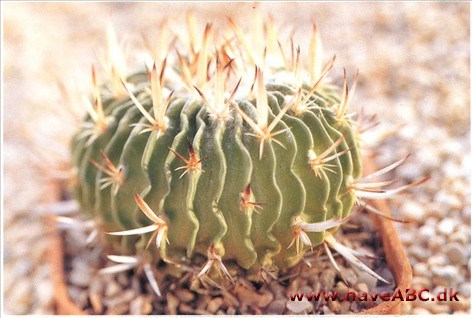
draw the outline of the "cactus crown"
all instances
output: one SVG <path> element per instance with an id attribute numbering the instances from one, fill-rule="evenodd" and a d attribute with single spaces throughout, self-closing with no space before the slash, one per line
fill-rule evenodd
<path id="1" fill-rule="evenodd" d="M 348 88 L 346 72 L 341 89 L 331 84 L 326 76 L 333 66 L 335 56 L 324 65 L 318 29 L 313 27 L 305 66 L 300 48 L 290 40 L 287 46 L 278 41 L 277 31 L 272 19 L 265 22 L 258 18 L 250 35 L 229 18 L 229 32 L 214 32 L 211 25 L 207 24 L 202 35 L 198 34 L 194 16 L 188 15 L 188 39 L 169 40 L 170 30 L 164 26 L 160 31 L 158 46 L 148 45 L 153 60 L 152 67 L 128 75 L 113 30 L 109 30 L 109 59 L 106 65 L 110 81 L 99 87 L 94 68 L 92 74 L 94 89 L 92 101 L 83 98 L 88 114 L 72 143 L 73 163 L 78 172 L 75 195 L 84 211 L 103 225 L 116 252 L 122 255 L 149 255 L 154 262 L 160 259 L 173 264 L 191 263 L 194 254 L 203 254 L 209 260 L 197 276 L 203 275 L 215 265 L 225 277 L 232 277 L 224 264 L 232 259 L 253 277 L 261 270 L 282 271 L 298 264 L 306 251 L 325 242 L 337 247 L 331 234 L 348 218 L 354 205 L 364 197 L 373 198 L 386 194 L 375 189 L 388 183 L 367 183 L 369 177 L 362 179 L 360 140 L 359 136 L 365 126 L 357 125 L 348 111 L 357 78 Z M 389 167 L 376 174 L 388 171 Z"/>

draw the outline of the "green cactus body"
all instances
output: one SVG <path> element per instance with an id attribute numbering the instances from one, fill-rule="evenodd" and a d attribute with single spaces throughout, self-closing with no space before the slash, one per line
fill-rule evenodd
<path id="1" fill-rule="evenodd" d="M 255 275 L 262 267 L 286 270 L 299 262 L 307 250 L 324 242 L 326 236 L 336 230 L 337 226 L 312 232 L 306 224 L 315 224 L 348 217 L 356 199 L 350 188 L 353 181 L 361 176 L 361 158 L 357 134 L 350 120 L 336 115 L 336 109 L 344 102 L 335 87 L 324 84 L 311 93 L 308 83 L 301 87 L 278 80 L 277 72 L 249 98 L 219 99 L 223 103 L 229 102 L 223 115 L 194 92 L 190 94 L 177 89 L 161 116 L 155 102 L 163 98 L 163 89 L 173 89 L 156 80 L 157 72 L 155 66 L 151 74 L 140 72 L 128 77 L 127 84 L 134 88 L 129 94 L 139 100 L 142 110 L 132 98 L 111 96 L 102 104 L 104 118 L 108 118 L 106 128 L 91 137 L 84 137 L 87 128 L 82 129 L 72 141 L 73 163 L 78 172 L 78 181 L 75 187 L 75 195 L 86 214 L 99 220 L 111 231 L 127 231 L 141 227 L 148 227 L 159 232 L 157 237 L 161 240 L 147 248 L 154 258 L 177 264 L 190 263 L 195 254 L 207 255 L 210 251 L 224 262 L 231 260 Z M 142 251 L 152 234 L 143 234 L 141 240 L 128 238 L 122 246 L 125 253 Z M 261 139 L 254 127 L 265 115 L 273 136 Z M 136 200 L 137 195 L 160 218 L 154 227 L 148 215 L 141 212 Z M 297 90 L 310 104 L 301 111 L 288 106 L 296 99 Z M 333 158 L 316 166 L 316 159 L 327 151 Z M 217 91 L 222 84 L 217 61 L 215 78 Z M 150 131 L 142 131 L 153 119 L 153 115 L 157 119 Z M 84 122 L 90 126 L 96 118 L 89 115 Z M 182 65 L 173 69 L 177 73 L 185 71 Z M 256 78 L 262 82 L 261 73 L 256 73 Z M 264 116 L 264 99 L 268 107 Z M 165 115 L 166 122 L 157 122 Z M 207 89 L 203 96 L 210 94 Z"/>

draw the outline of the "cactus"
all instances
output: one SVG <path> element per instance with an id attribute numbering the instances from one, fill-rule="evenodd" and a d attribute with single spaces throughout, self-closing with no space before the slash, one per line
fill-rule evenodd
<path id="1" fill-rule="evenodd" d="M 190 264 L 197 253 L 209 258 L 196 277 L 208 273 L 215 265 L 223 276 L 232 279 L 225 265 L 231 260 L 246 270 L 249 278 L 255 278 L 261 270 L 284 271 L 299 263 L 306 252 L 320 245 L 328 245 L 350 260 L 356 261 L 354 255 L 335 241 L 332 235 L 351 215 L 355 204 L 363 204 L 363 198 L 373 199 L 406 189 L 411 185 L 389 191 L 376 189 L 390 182 L 367 182 L 371 179 L 396 167 L 400 161 L 371 176 L 362 178 L 362 161 L 360 135 L 366 127 L 358 124 L 348 111 L 357 78 L 349 88 L 345 71 L 343 87 L 332 85 L 327 76 L 335 60 L 334 56 L 323 68 L 320 41 L 317 29 L 313 28 L 308 53 L 308 62 L 304 67 L 300 47 L 295 47 L 291 40 L 288 51 L 278 42 L 273 22 L 256 24 L 251 46 L 248 35 L 230 18 L 229 25 L 234 35 L 231 40 L 213 41 L 217 34 L 208 23 L 200 41 L 195 34 L 194 20 L 189 17 L 189 43 L 174 44 L 176 50 L 166 51 L 167 44 L 152 55 L 156 62 L 149 69 L 139 70 L 127 77 L 116 58 L 119 47 L 112 47 L 114 59 L 110 61 L 110 81 L 99 86 L 94 68 L 92 74 L 94 89 L 92 100 L 83 99 L 89 113 L 72 143 L 72 155 L 77 177 L 74 193 L 84 212 L 104 227 L 117 255 L 150 255 L 153 263 L 161 260 L 171 264 Z M 111 43 L 116 43 L 115 35 L 110 31 Z"/>

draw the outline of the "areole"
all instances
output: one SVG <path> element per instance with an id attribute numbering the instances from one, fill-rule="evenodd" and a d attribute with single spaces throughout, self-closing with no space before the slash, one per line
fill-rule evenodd
<path id="1" fill-rule="evenodd" d="M 306 252 L 319 245 L 335 250 L 350 263 L 381 281 L 388 282 L 357 259 L 356 252 L 337 242 L 333 234 L 362 208 L 372 213 L 387 253 L 387 259 L 400 287 L 408 287 L 411 274 L 408 263 L 394 264 L 406 259 L 391 223 L 392 218 L 384 204 L 366 203 L 385 199 L 424 182 L 427 178 L 393 189 L 383 189 L 396 181 L 379 181 L 381 177 L 404 162 L 406 157 L 378 170 L 363 169 L 363 151 L 362 134 L 375 125 L 374 117 L 364 118 L 348 111 L 358 79 L 358 72 L 350 86 L 345 69 L 343 85 L 339 87 L 331 83 L 328 76 L 334 65 L 335 56 L 324 65 L 318 28 L 313 27 L 305 63 L 301 48 L 290 39 L 285 45 L 279 41 L 274 21 L 257 19 L 255 27 L 247 35 L 230 17 L 227 24 L 234 37 L 226 39 L 225 30 L 206 25 L 200 38 L 196 37 L 194 19 L 188 18 L 188 39 L 166 44 L 153 54 L 154 63 L 129 75 L 115 33 L 109 29 L 108 81 L 100 85 L 94 66 L 92 70 L 93 99 L 83 98 L 88 113 L 72 141 L 72 165 L 78 176 L 73 191 L 82 212 L 108 234 L 109 260 L 126 264 L 131 258 L 142 259 L 142 255 L 151 255 L 144 266 L 150 285 L 158 296 L 160 291 L 151 269 L 160 260 L 173 265 L 191 265 L 197 253 L 208 259 L 195 275 L 194 280 L 206 275 L 234 281 L 225 264 L 231 261 L 237 263 L 248 280 L 259 280 L 261 272 L 269 272 L 274 277 L 299 263 Z M 113 273 L 122 264 L 102 269 L 104 273 Z M 377 307 L 394 310 L 396 302 Z M 255 44 L 249 45 L 249 35 Z"/>
<path id="2" fill-rule="evenodd" d="M 47 219 L 45 223 L 50 239 L 50 244 L 48 257 L 52 270 L 52 276 L 54 287 L 54 301 L 57 314 L 66 315 L 83 315 L 87 314 L 83 310 L 79 308 L 69 296 L 66 281 L 67 273 L 64 272 L 64 258 L 63 241 L 54 219 Z M 412 272 L 411 267 L 396 230 L 392 223 L 383 217 L 375 215 L 371 215 L 372 221 L 380 236 L 388 265 L 395 278 L 397 288 L 405 294 L 407 289 L 411 288 Z M 402 304 L 400 300 L 384 302 L 374 307 L 359 313 L 364 314 L 380 315 L 385 314 L 401 314 L 402 310 Z M 51 183 L 48 186 L 49 197 L 45 198 L 51 203 L 57 202 L 64 188 L 63 184 Z M 374 206 L 387 216 L 391 215 L 389 208 L 384 200 L 380 200 L 372 203 Z M 365 166 L 365 170 L 372 171 L 372 162 Z"/>

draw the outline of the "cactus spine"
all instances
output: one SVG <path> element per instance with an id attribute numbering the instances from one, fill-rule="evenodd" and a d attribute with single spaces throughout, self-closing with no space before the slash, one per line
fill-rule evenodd
<path id="1" fill-rule="evenodd" d="M 189 18 L 189 48 L 186 54 L 179 53 L 185 45 L 176 44 L 175 54 L 159 52 L 153 56 L 158 59 L 150 70 L 139 71 L 127 77 L 116 72 L 112 60 L 110 84 L 99 87 L 93 70 L 94 91 L 93 102 L 85 100 L 89 114 L 72 143 L 73 162 L 78 172 L 75 194 L 83 209 L 91 218 L 98 219 L 110 234 L 123 238 L 119 253 L 127 255 L 144 253 L 145 248 L 155 258 L 173 264 L 190 263 L 195 254 L 207 255 L 209 260 L 198 276 L 204 275 L 215 262 L 225 276 L 230 277 L 224 263 L 232 259 L 252 276 L 262 269 L 286 270 L 299 262 L 306 251 L 333 239 L 331 235 L 349 216 L 354 205 L 366 193 L 375 193 L 370 185 L 356 183 L 362 174 L 359 128 L 347 112 L 357 78 L 349 90 L 345 73 L 343 88 L 330 85 L 327 75 L 334 63 L 333 57 L 323 69 L 319 36 L 315 26 L 310 42 L 307 71 L 302 65 L 300 49 L 291 42 L 289 52 L 277 43 L 276 31 L 272 21 L 256 26 L 251 46 L 247 36 L 235 22 L 228 19 L 235 38 L 220 43 L 208 24 L 199 42 L 195 33 L 194 19 Z"/>

